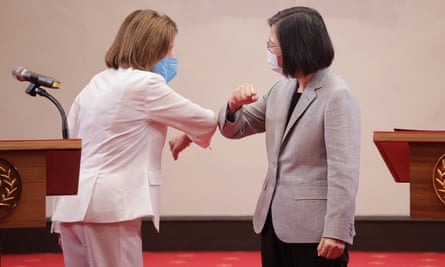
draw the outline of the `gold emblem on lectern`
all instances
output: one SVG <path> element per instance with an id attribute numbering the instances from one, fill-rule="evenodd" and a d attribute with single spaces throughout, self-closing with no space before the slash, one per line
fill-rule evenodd
<path id="1" fill-rule="evenodd" d="M 4 159 L 0 159 L 0 218 L 4 217 L 12 212 L 12 210 L 16 207 L 18 202 L 20 198 L 21 190 L 21 182 L 19 174 L 14 166 Z"/>
<path id="2" fill-rule="evenodd" d="M 433 186 L 436 194 L 440 201 L 444 204 L 445 204 L 445 154 L 439 158 L 439 159 L 435 165 L 434 169 L 433 180 Z"/>

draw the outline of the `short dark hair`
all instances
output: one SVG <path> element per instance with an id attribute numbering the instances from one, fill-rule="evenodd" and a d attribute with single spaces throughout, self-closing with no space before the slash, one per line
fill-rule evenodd
<path id="1" fill-rule="evenodd" d="M 107 67 L 116 69 L 121 68 L 131 68 L 150 71 L 155 63 L 167 54 L 171 43 L 177 33 L 177 27 L 174 21 L 165 15 L 161 15 L 153 10 L 146 9 L 144 10 L 137 10 L 129 14 L 122 23 L 118 32 L 111 46 L 106 53 L 105 60 Z"/>
<path id="2" fill-rule="evenodd" d="M 294 78 L 297 72 L 302 74 L 307 75 L 323 68 L 330 66 L 334 57 L 334 49 L 324 21 L 319 12 L 314 9 L 307 7 L 293 7 L 280 11 L 268 20 L 270 26 L 275 25 L 277 37 L 280 44 L 283 60 L 283 75 Z"/>

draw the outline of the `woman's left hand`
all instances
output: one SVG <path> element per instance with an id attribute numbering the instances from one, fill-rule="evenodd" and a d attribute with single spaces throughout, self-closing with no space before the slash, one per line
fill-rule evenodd
<path id="1" fill-rule="evenodd" d="M 344 251 L 345 247 L 345 242 L 342 241 L 337 239 L 323 237 L 320 241 L 320 242 L 317 249 L 318 255 L 318 256 L 323 257 L 327 259 L 335 259 L 342 255 Z"/>
<path id="2" fill-rule="evenodd" d="M 170 150 L 175 161 L 176 159 L 177 161 L 180 152 L 181 152 L 190 145 L 191 141 L 192 142 L 190 138 L 185 134 L 181 134 L 177 136 L 176 136 L 171 139 L 170 138 L 169 144 Z"/>

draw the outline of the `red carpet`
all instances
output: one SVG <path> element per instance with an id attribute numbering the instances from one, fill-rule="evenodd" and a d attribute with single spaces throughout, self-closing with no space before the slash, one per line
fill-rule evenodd
<path id="1" fill-rule="evenodd" d="M 170 266 L 193 267 L 260 267 L 260 256 L 259 252 L 155 252 L 145 252 L 144 257 L 145 267 L 166 267 Z M 354 252 L 350 252 L 350 262 L 349 267 L 445 267 L 445 253 L 409 253 L 365 252 Z M 2 256 L 1 263 L 1 267 L 63 267 L 63 258 L 61 254 L 35 254 L 13 255 L 6 254 Z"/>

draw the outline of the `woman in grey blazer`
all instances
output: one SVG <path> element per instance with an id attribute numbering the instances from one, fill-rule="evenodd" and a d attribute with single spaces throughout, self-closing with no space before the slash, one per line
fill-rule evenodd
<path id="1" fill-rule="evenodd" d="M 269 19 L 270 35 L 267 45 L 268 61 L 273 70 L 281 72 L 286 78 L 279 81 L 271 88 L 267 94 L 259 98 L 252 84 L 243 84 L 234 91 L 228 102 L 219 112 L 219 129 L 226 138 L 242 138 L 253 134 L 265 132 L 268 161 L 268 169 L 253 219 L 254 230 L 262 236 L 262 263 L 264 267 L 274 267 L 347 266 L 348 260 L 347 244 L 352 244 L 355 233 L 354 226 L 355 205 L 359 173 L 360 137 L 360 114 L 358 105 L 346 83 L 329 69 L 334 57 L 334 50 L 324 22 L 321 16 L 316 10 L 305 7 L 293 7 L 279 12 Z"/>

